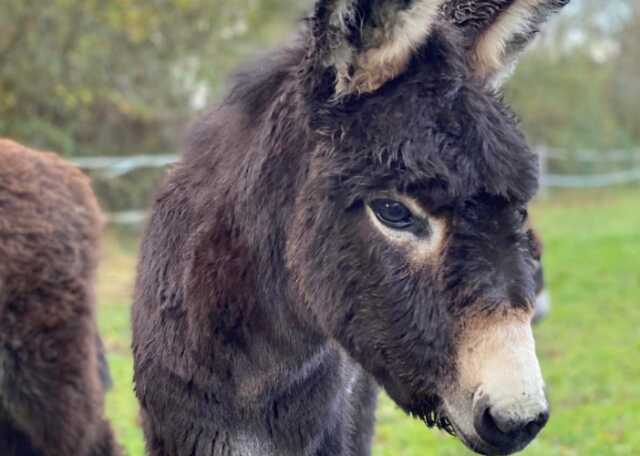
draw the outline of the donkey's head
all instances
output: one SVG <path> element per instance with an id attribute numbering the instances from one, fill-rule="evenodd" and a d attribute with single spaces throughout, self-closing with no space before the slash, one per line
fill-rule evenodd
<path id="1" fill-rule="evenodd" d="M 508 454 L 526 447 L 548 420 L 548 406 L 531 330 L 535 290 L 534 278 L 536 242 L 526 226 L 526 206 L 538 187 L 537 157 L 529 150 L 515 119 L 498 95 L 499 84 L 546 17 L 569 0 L 322 0 L 317 3 L 307 39 L 307 55 L 301 71 L 311 130 L 315 133 L 310 167 L 297 202 L 288 247 L 289 265 L 301 291 L 304 314 L 345 348 L 407 412 L 457 434 L 469 447 L 486 454 Z"/>

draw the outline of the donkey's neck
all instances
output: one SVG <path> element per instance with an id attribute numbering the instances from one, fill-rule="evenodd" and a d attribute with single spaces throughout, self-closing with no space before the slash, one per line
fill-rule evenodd
<path id="1" fill-rule="evenodd" d="M 220 417 L 221 428 L 216 430 L 227 436 L 232 455 L 253 456 L 351 456 L 368 454 L 375 400 L 375 388 L 369 378 L 336 343 L 330 340 L 299 314 L 300 307 L 291 302 L 290 279 L 285 257 L 287 225 L 291 222 L 295 195 L 290 189 L 297 188 L 308 166 L 308 158 L 299 151 L 309 150 L 305 137 L 292 137 L 288 127 L 297 116 L 294 106 L 281 106 L 275 101 L 267 116 L 279 127 L 268 136 L 269 141 L 288 141 L 276 147 L 260 143 L 246 153 L 269 150 L 268 158 L 258 155 L 245 157 L 248 171 L 242 175 L 244 192 L 236 206 L 236 218 L 249 221 L 242 225 L 254 267 L 245 287 L 238 288 L 257 290 L 255 305 L 246 317 L 242 344 L 236 347 L 224 346 L 226 360 L 232 360 L 223 366 L 214 366 L 214 372 L 230 372 L 231 382 L 220 379 L 218 394 L 231 400 L 222 408 L 231 416 Z M 272 189 L 266 199 L 264 189 Z M 241 297 L 230 301 L 242 302 Z M 286 100 L 284 94 L 277 99 Z"/>
<path id="2" fill-rule="evenodd" d="M 314 455 L 351 456 L 368 454 L 375 390 L 369 378 L 335 341 L 329 339 L 303 321 L 287 298 L 286 278 L 264 272 L 258 280 L 267 280 L 256 288 L 263 291 L 257 301 L 246 330 L 248 343 L 232 353 L 233 389 L 228 394 L 233 398 L 229 408 L 241 412 L 223 432 L 228 432 L 231 446 L 241 456 L 285 456 Z"/>
<path id="3" fill-rule="evenodd" d="M 286 348 L 286 344 L 274 346 L 270 337 L 258 337 L 252 344 L 261 346 L 249 358 L 255 361 L 241 366 L 237 374 L 236 394 L 234 407 L 245 414 L 241 423 L 234 423 L 228 431 L 230 436 L 230 445 L 240 456 L 275 456 L 324 455 L 342 456 L 358 454 L 353 452 L 353 439 L 349 436 L 353 410 L 360 408 L 355 399 L 357 386 L 365 377 L 357 366 L 330 340 L 320 344 Z M 253 356 L 263 356 L 259 361 Z"/>

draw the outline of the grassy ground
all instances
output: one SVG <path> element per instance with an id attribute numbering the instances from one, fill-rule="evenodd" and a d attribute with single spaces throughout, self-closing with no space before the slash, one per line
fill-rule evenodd
<path id="1" fill-rule="evenodd" d="M 631 190 L 571 193 L 556 196 L 537 205 L 532 212 L 537 226 L 543 234 L 546 246 L 545 261 L 549 285 L 555 305 L 552 315 L 536 331 L 539 352 L 553 407 L 552 419 L 542 435 L 523 453 L 530 456 L 573 456 L 640 455 L 640 312 L 640 189 Z M 137 419 L 137 405 L 132 391 L 129 322 L 130 297 L 135 265 L 135 243 L 117 242 L 112 235 L 107 241 L 99 279 L 100 325 L 107 344 L 115 388 L 108 398 L 108 413 L 114 423 L 119 438 L 131 456 L 138 456 L 145 453 Z M 374 456 L 462 455 L 469 454 L 455 439 L 424 428 L 421 424 L 403 416 L 388 399 L 382 398 L 379 410 Z"/>

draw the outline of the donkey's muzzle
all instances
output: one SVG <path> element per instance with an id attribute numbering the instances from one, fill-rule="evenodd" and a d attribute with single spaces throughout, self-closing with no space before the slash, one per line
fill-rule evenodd
<path id="1" fill-rule="evenodd" d="M 549 418 L 549 410 L 547 405 L 534 406 L 524 413 L 515 414 L 505 409 L 501 409 L 491 406 L 490 401 L 485 398 L 479 401 L 474 408 L 474 425 L 477 433 L 480 437 L 493 450 L 488 454 L 497 455 L 508 455 L 522 450 L 534 439 L 546 424 Z"/>

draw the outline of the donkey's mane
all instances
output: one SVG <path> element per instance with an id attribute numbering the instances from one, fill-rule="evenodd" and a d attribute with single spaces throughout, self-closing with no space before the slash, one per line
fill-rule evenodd
<path id="1" fill-rule="evenodd" d="M 288 46 L 267 52 L 254 59 L 233 74 L 230 81 L 230 89 L 220 107 L 233 107 L 253 116 L 262 115 L 271 105 L 278 95 L 279 90 L 288 79 L 295 75 L 295 70 L 305 56 L 305 52 L 302 40 L 297 36 Z"/>

